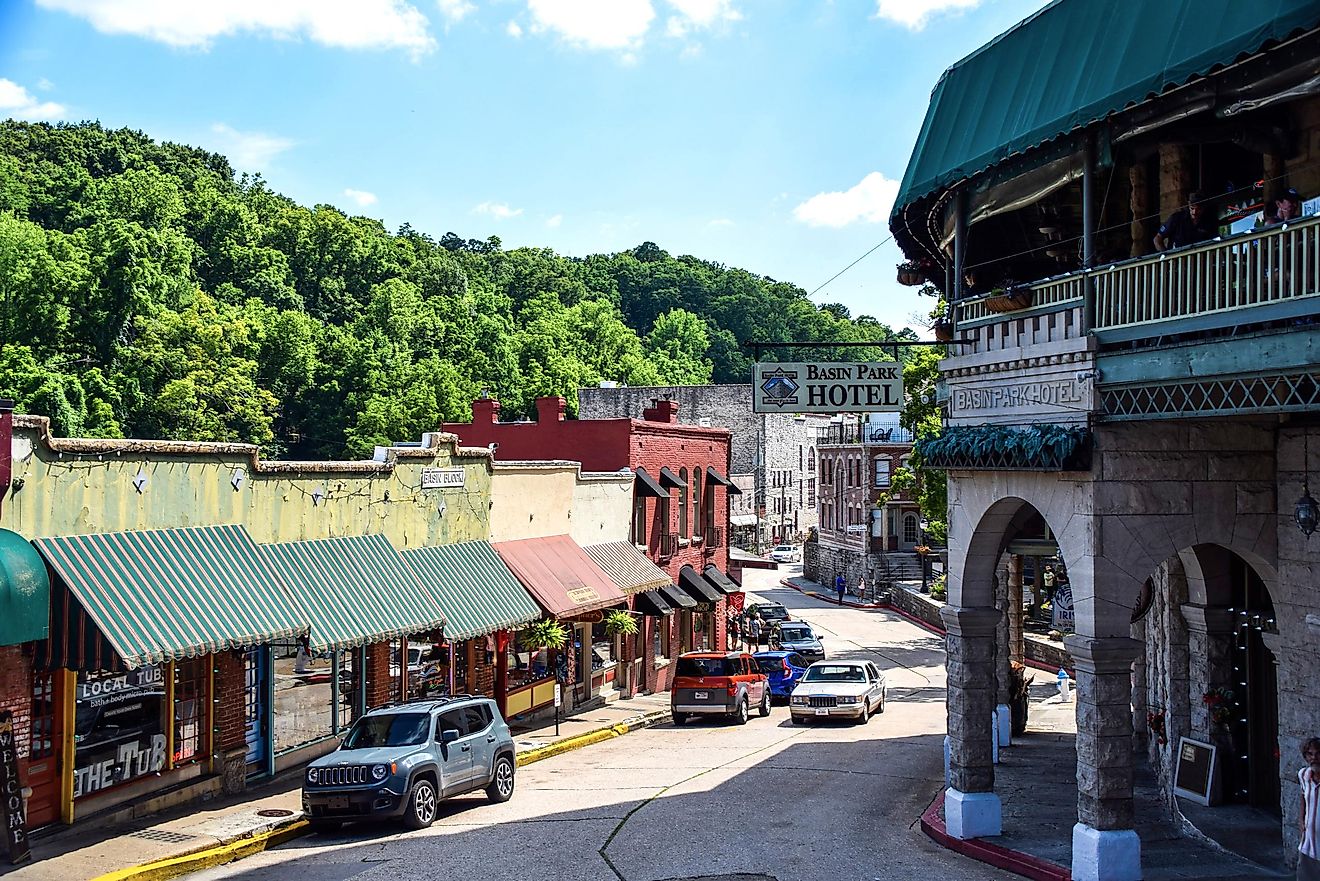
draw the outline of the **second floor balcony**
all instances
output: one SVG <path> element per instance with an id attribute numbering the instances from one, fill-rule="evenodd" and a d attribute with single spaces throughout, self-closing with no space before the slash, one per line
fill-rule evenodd
<path id="1" fill-rule="evenodd" d="M 913 434 L 906 429 L 894 424 L 860 423 L 837 423 L 817 429 L 817 446 L 859 446 L 910 445 L 913 441 Z"/>

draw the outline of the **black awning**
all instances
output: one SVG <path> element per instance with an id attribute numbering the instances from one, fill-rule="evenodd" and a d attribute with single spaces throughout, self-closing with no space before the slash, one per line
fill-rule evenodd
<path id="1" fill-rule="evenodd" d="M 703 576 L 719 590 L 725 594 L 737 593 L 742 591 L 741 587 L 730 579 L 726 574 L 722 572 L 713 564 L 708 564 L 703 571 Z"/>
<path id="2" fill-rule="evenodd" d="M 662 486 L 670 488 L 682 489 L 686 487 L 685 482 L 671 471 L 667 466 L 661 467 L 659 481 Z"/>
<path id="3" fill-rule="evenodd" d="M 645 591 L 634 596 L 634 610 L 645 616 L 656 617 L 663 617 L 671 614 L 675 611 L 659 591 Z"/>
<path id="4" fill-rule="evenodd" d="M 699 573 L 690 565 L 684 565 L 680 571 L 678 584 L 690 597 L 700 603 L 717 603 L 723 595 L 717 590 Z"/>
<path id="5" fill-rule="evenodd" d="M 712 466 L 708 466 L 706 470 L 708 481 L 725 486 L 730 494 L 737 495 L 742 494 L 742 490 L 728 478 L 720 473 Z"/>
<path id="6" fill-rule="evenodd" d="M 660 588 L 658 592 L 662 595 L 666 602 L 676 610 L 688 610 L 696 607 L 697 601 L 676 585 L 671 584 Z"/>
<path id="7" fill-rule="evenodd" d="M 636 469 L 636 479 L 635 484 L 637 492 L 641 495 L 659 498 L 670 498 L 670 493 L 662 486 L 643 468 Z"/>

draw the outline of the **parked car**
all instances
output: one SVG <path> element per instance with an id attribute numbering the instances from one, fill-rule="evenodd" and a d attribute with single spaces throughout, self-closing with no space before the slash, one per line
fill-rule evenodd
<path id="1" fill-rule="evenodd" d="M 759 642 L 763 644 L 769 644 L 773 633 L 783 623 L 792 619 L 786 607 L 781 604 L 757 604 L 749 611 L 753 611 L 761 618 L 762 626 Z"/>
<path id="2" fill-rule="evenodd" d="M 772 639 L 772 648 L 799 653 L 808 663 L 825 659 L 825 652 L 821 639 L 806 622 L 790 621 L 780 624 Z"/>
<path id="3" fill-rule="evenodd" d="M 787 702 L 793 689 L 809 666 L 809 662 L 795 651 L 757 651 L 754 656 L 761 671 L 767 675 L 769 688 L 773 699 L 778 698 Z"/>
<path id="4" fill-rule="evenodd" d="M 870 661 L 819 661 L 811 665 L 793 690 L 790 700 L 790 712 L 794 724 L 805 724 L 813 719 L 847 717 L 861 723 L 867 722 L 873 712 L 884 712 L 886 697 L 886 683 L 884 675 Z"/>
<path id="5" fill-rule="evenodd" d="M 801 547 L 789 544 L 777 545 L 771 550 L 770 555 L 771 560 L 781 563 L 792 562 L 800 562 L 802 559 L 802 551 Z"/>
<path id="6" fill-rule="evenodd" d="M 746 724 L 751 706 L 756 706 L 761 717 L 769 716 L 771 695 L 767 678 L 751 654 L 744 652 L 691 652 L 680 655 L 676 662 L 675 677 L 671 689 L 671 714 L 675 725 L 683 725 L 691 715 L 719 714 L 728 716 L 739 724 Z"/>
<path id="7" fill-rule="evenodd" d="M 399 818 L 410 829 L 426 828 L 435 820 L 440 799 L 484 788 L 489 800 L 502 803 L 513 796 L 515 777 L 515 748 L 511 734 L 492 699 L 465 695 L 445 700 L 430 700 L 391 704 L 374 709 L 357 720 L 335 751 L 313 761 L 306 770 L 302 790 L 302 808 L 314 830 L 330 830 L 349 820 Z"/>

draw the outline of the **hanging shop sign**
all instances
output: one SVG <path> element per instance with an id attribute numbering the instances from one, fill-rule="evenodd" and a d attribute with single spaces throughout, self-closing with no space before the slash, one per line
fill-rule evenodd
<path id="1" fill-rule="evenodd" d="M 421 489 L 458 488 L 464 488 L 466 470 L 462 468 L 423 468 L 421 476 Z"/>
<path id="2" fill-rule="evenodd" d="M 1072 590 L 1070 584 L 1061 584 L 1055 590 L 1052 602 L 1052 627 L 1057 630 L 1064 631 L 1073 631 L 1075 623 L 1075 610 Z"/>
<path id="3" fill-rule="evenodd" d="M 904 391 L 901 364 L 892 361 L 835 363 L 767 362 L 755 364 L 753 378 L 753 411 L 759 413 L 899 412 L 902 408 Z"/>
<path id="4" fill-rule="evenodd" d="M 11 712 L 0 713 L 0 798 L 4 802 L 0 812 L 0 818 L 4 825 L 8 853 L 11 864 L 17 864 L 31 857 L 26 827 L 25 805 L 18 767 L 18 760 Z"/>
<path id="5" fill-rule="evenodd" d="M 74 798 L 82 797 L 164 769 L 166 757 L 164 670 L 159 664 L 126 672 L 79 674 L 76 692 Z"/>

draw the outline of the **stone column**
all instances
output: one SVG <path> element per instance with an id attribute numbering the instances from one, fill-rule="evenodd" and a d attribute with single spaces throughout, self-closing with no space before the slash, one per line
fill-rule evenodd
<path id="1" fill-rule="evenodd" d="M 1002 811 L 1000 799 L 993 791 L 994 775 L 992 756 L 994 745 L 993 714 L 996 698 L 994 658 L 996 629 L 1000 616 L 998 610 L 987 608 L 958 608 L 946 606 L 940 612 L 947 631 L 947 707 L 950 750 L 950 776 L 945 801 L 945 817 L 948 834 L 959 839 L 996 836 L 1002 833 Z"/>
<path id="2" fill-rule="evenodd" d="M 1008 649 L 1010 662 L 1024 663 L 1025 655 L 1024 625 L 1022 604 L 1023 562 L 1021 555 L 1014 554 L 1009 557 L 1008 595 L 1010 600 L 1008 607 L 1009 644 Z"/>
<path id="3" fill-rule="evenodd" d="M 1139 837 L 1134 829 L 1131 668 L 1139 646 L 1133 639 L 1123 637 L 1095 638 L 1073 635 L 1064 641 L 1076 664 L 1078 822 L 1073 829 L 1072 876 L 1075 881 L 1137 881 L 1142 878 Z"/>
<path id="4" fill-rule="evenodd" d="M 996 686 L 995 727 L 998 747 L 1011 746 L 1011 718 L 1009 705 L 1011 701 L 1010 640 L 1009 609 L 1010 597 L 1008 560 L 1016 555 L 1010 555 L 1004 559 L 995 574 L 995 605 L 1001 616 L 996 624 L 995 655 Z"/>
<path id="5" fill-rule="evenodd" d="M 1147 176 L 1145 164 L 1139 160 L 1133 163 L 1129 169 L 1130 203 L 1131 218 L 1130 227 L 1131 244 L 1130 257 L 1142 257 L 1151 251 L 1151 235 L 1146 232 L 1149 228 L 1145 218 L 1149 211 L 1147 192 Z"/>
<path id="6" fill-rule="evenodd" d="M 1215 687 L 1240 688 L 1234 680 L 1232 655 L 1234 634 L 1235 614 L 1226 608 L 1189 603 L 1181 605 L 1180 610 L 1187 629 L 1187 650 L 1188 666 L 1187 701 L 1189 716 L 1189 728 L 1193 735 L 1218 747 L 1220 755 L 1231 755 L 1232 736 L 1227 729 L 1212 722 L 1209 708 L 1203 701 L 1203 695 Z M 1223 776 L 1213 782 L 1210 802 L 1217 805 L 1222 799 Z"/>

